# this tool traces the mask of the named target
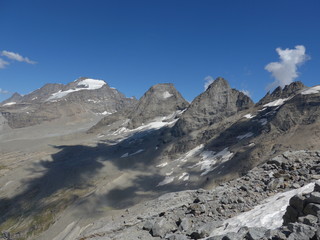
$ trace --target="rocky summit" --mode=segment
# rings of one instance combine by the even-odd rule
[[[48,84],[33,92],[23,96],[17,93],[0,104],[0,239],[36,239],[40,240],[85,239],[129,240],[134,239],[150,240],[155,239],[181,240],[188,239],[320,239],[320,86],[307,87],[302,82],[294,82],[282,88],[278,87],[255,104],[248,96],[230,86],[226,79],[219,77],[202,93],[189,104],[171,83],[155,84],[139,100],[127,97],[101,79],[81,78],[67,84]]]

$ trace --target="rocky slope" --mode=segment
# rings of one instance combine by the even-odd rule
[[[47,84],[41,88],[29,94],[23,96],[16,94],[1,104],[0,109],[1,114],[6,118],[10,127],[14,128],[18,128],[30,126],[65,117],[74,118],[71,120],[79,119],[81,114],[97,114],[104,115],[113,113],[119,111],[136,103],[136,99],[127,98],[116,89],[109,87],[107,83],[101,80],[97,80],[86,78],[81,78],[66,85],[60,84]]]
[[[314,203],[319,205],[318,193],[292,198],[296,193],[310,193],[313,189],[313,185],[308,184],[320,179],[320,169],[318,165],[320,161],[320,151],[294,151],[286,152],[251,170],[243,177],[227,182],[222,183],[217,187],[211,190],[202,190],[186,191],[168,194],[148,203],[138,205],[125,211],[119,218],[108,219],[102,219],[83,233],[81,239],[192,239],[201,239],[207,237],[211,240],[230,239],[317,239],[313,238],[320,229],[319,224],[320,219],[318,214],[319,208],[315,208]],[[316,183],[315,192],[319,191],[320,183]]]

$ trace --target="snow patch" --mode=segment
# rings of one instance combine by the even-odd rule
[[[173,171],[166,173],[166,176],[169,176],[173,174]]]
[[[216,153],[213,151],[203,151],[200,155],[202,159],[202,160],[190,168],[193,168],[199,166],[200,166],[201,171],[204,171],[201,174],[201,176],[205,175],[210,172],[214,170],[217,166],[217,164],[221,164],[231,159],[233,155],[233,153],[229,151],[228,152],[228,148],[226,148],[221,151],[217,153]]]
[[[109,115],[113,113],[106,111],[103,112],[98,114],[101,115]]]
[[[203,144],[202,144],[198,146],[189,151],[182,157],[178,159],[178,160],[182,162],[186,162],[192,157],[193,157],[201,152],[204,146]]]
[[[256,116],[251,114],[247,114],[242,117],[249,119],[250,119]]]
[[[185,172],[181,174],[178,179],[180,180],[181,178],[183,181],[187,181],[189,178],[189,173]]]
[[[164,163],[158,165],[155,167],[164,167],[169,164],[167,163],[169,162],[164,162]]]
[[[17,103],[15,102],[9,102],[2,105],[4,106],[8,106],[15,105]]]
[[[119,158],[124,158],[129,156],[129,153],[126,153],[124,154]]]
[[[173,182],[175,177],[166,176],[165,179],[158,184],[157,187],[160,186],[162,186],[170,183]]]
[[[123,158],[132,156],[140,153],[146,150],[142,149],[139,149],[139,150],[135,152],[130,154],[128,153],[123,154],[120,158]]]
[[[263,118],[259,120],[259,123],[263,126],[267,124],[268,122],[266,118]]]
[[[305,90],[301,92],[302,95],[306,95],[319,93],[320,89],[320,86],[314,86],[316,87],[312,87]]]
[[[289,201],[294,195],[299,194],[309,193],[313,191],[314,187],[314,183],[311,183],[301,188],[277,194],[264,200],[262,204],[255,207],[251,210],[229,219],[225,220],[222,226],[214,230],[209,236],[215,236],[225,234],[229,232],[236,232],[242,227],[264,227],[268,229],[273,229],[277,228],[281,226],[283,222],[282,218],[285,213],[286,209],[289,204]],[[320,183],[320,180],[316,181]]]
[[[268,103],[262,106],[265,107],[274,107],[282,105],[286,102],[285,101],[289,100],[289,98],[284,98],[286,99],[278,99],[269,103]]]
[[[163,96],[164,99],[166,99],[174,95],[171,94],[167,91],[165,91],[162,96]]]
[[[255,134],[251,133],[253,132],[249,132],[243,135],[237,136],[237,139],[242,140],[242,139],[251,137]]]

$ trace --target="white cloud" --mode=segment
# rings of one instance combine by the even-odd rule
[[[8,65],[10,64],[6,61],[0,58],[0,69],[2,69],[6,67],[6,65]]]
[[[21,62],[25,62],[29,64],[36,64],[36,62],[29,59],[29,58],[21,56],[20,54],[3,50],[1,53],[1,55],[6,57],[12,60],[18,61]]]
[[[206,88],[208,88],[210,84],[214,82],[214,80],[212,76],[207,76],[203,79],[205,80],[204,87],[204,91],[208,89]]]
[[[293,49],[285,49],[277,48],[276,50],[280,58],[279,62],[272,62],[265,66],[265,70],[269,71],[276,80],[268,86],[266,90],[270,90],[278,86],[284,87],[284,86],[289,84],[295,80],[299,75],[296,68],[311,58],[305,53],[306,48],[302,45],[298,45]]]
[[[8,94],[9,92],[10,91],[4,90],[0,88],[0,94]]]
[[[251,95],[249,91],[250,90],[240,90],[240,92],[241,92],[246,95],[246,96],[251,97]]]

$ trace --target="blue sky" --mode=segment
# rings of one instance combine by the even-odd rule
[[[68,83],[82,76],[106,80],[110,86],[115,87],[129,97],[134,95],[138,98],[152,85],[165,82],[172,82],[185,98],[190,101],[204,90],[205,79],[208,75],[214,78],[221,76],[227,79],[233,88],[248,91],[255,102],[266,94],[266,89],[275,80],[265,68],[268,63],[280,61],[276,48],[293,49],[298,45],[304,46],[307,57],[289,67],[292,74],[299,73],[293,80],[300,80],[309,86],[320,84],[320,1],[316,0],[299,1],[295,0],[233,0],[191,0],[94,0],[90,1],[78,0],[57,0],[53,1],[33,0],[0,0],[0,58],[2,62],[0,70],[0,102],[15,92],[25,94],[39,88],[46,83]]]

